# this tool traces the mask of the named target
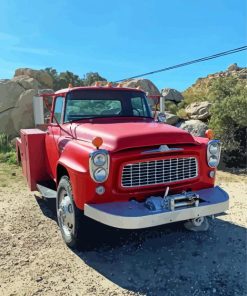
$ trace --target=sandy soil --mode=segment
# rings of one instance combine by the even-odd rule
[[[194,296],[205,295],[246,295],[246,229],[247,223],[246,218],[247,206],[246,185],[247,177],[228,173],[219,172],[217,181],[223,188],[229,192],[231,199],[231,207],[228,213],[219,216],[214,220],[210,220],[210,228],[208,232],[194,233],[186,231],[180,223],[139,231],[125,231],[115,230],[92,222],[88,235],[80,249],[74,252],[67,248],[62,241],[54,212],[54,203],[41,200],[29,192],[19,168],[0,164],[0,275],[0,295],[112,295],[190,295]]]

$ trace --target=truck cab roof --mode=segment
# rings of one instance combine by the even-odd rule
[[[143,90],[136,88],[123,87],[105,86],[85,86],[81,87],[70,87],[56,91],[55,94],[56,95],[65,95],[69,92],[71,92],[79,90],[95,90],[106,91],[110,90],[123,91],[138,91],[144,93],[145,93]]]

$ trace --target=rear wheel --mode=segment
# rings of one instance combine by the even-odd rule
[[[60,181],[58,187],[57,192],[57,196],[56,205],[58,222],[62,235],[64,241],[70,248],[74,248],[78,244],[81,227],[81,216],[83,215],[80,211],[76,206],[74,202],[71,184],[68,176],[63,176]]]

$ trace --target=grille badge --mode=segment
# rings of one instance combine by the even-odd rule
[[[185,149],[181,148],[170,148],[166,145],[161,145],[160,147],[155,149],[149,150],[142,152],[142,154],[156,153],[167,152],[178,151],[182,151]]]

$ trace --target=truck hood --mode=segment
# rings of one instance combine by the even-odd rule
[[[153,121],[145,122],[140,122],[130,122],[86,123],[81,124],[73,123],[71,127],[71,130],[76,138],[90,143],[95,137],[101,137],[103,140],[102,148],[112,151],[117,151],[132,148],[168,144],[195,144],[197,143],[191,134],[183,130],[164,123],[158,123]]]

